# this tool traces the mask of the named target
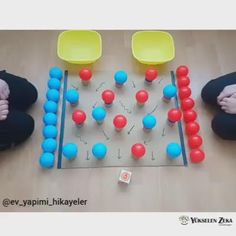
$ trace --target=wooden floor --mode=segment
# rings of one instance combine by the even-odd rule
[[[171,31],[175,41],[176,49],[176,59],[166,66],[159,68],[161,73],[166,73],[181,64],[185,64],[190,67],[191,73],[193,96],[197,102],[197,110],[200,115],[199,120],[204,141],[204,149],[206,153],[206,161],[201,165],[190,165],[186,168],[172,167],[144,168],[133,168],[132,183],[128,186],[122,186],[117,183],[118,176],[121,168],[83,169],[53,170],[42,170],[38,164],[39,157],[41,153],[43,104],[45,100],[45,94],[49,68],[56,65],[65,69],[78,70],[78,67],[65,64],[58,59],[56,53],[56,46],[58,31],[0,31],[0,62],[1,68],[13,73],[27,78],[37,86],[39,93],[39,100],[30,112],[36,120],[36,129],[31,138],[23,145],[15,149],[0,153],[0,210],[5,211],[149,211],[236,211],[236,142],[223,141],[213,134],[210,127],[210,123],[214,112],[204,105],[200,98],[200,90],[206,82],[216,77],[236,70],[236,31]],[[121,69],[133,71],[144,70],[132,57],[130,46],[132,31],[100,31],[103,39],[103,57],[93,66],[93,70],[115,71]],[[87,199],[87,205],[70,207],[64,206],[47,207],[43,206],[27,207],[3,207],[1,203],[4,198],[20,200],[35,199],[52,199],[53,197],[67,199]]]

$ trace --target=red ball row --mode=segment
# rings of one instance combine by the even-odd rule
[[[179,97],[181,101],[181,107],[183,111],[183,118],[185,122],[185,131],[188,136],[188,144],[191,150],[190,153],[190,158],[193,163],[198,163],[202,162],[205,158],[205,154],[200,148],[203,142],[202,137],[198,134],[200,130],[200,125],[196,121],[197,117],[197,113],[193,110],[195,104],[194,100],[190,97],[192,93],[190,87],[189,89],[190,81],[190,80],[188,76],[189,72],[189,71],[188,67],[184,66],[179,66],[176,71],[177,79],[177,83],[179,91]]]

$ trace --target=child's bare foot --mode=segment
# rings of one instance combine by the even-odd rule
[[[6,119],[9,112],[8,107],[8,101],[6,100],[0,100],[0,121],[3,120],[5,120]]]
[[[10,92],[8,84],[4,81],[5,80],[0,79],[0,98],[1,100],[5,100],[8,99]]]
[[[230,96],[232,97],[224,98],[219,102],[219,106],[220,105],[222,110],[223,110],[227,113],[232,114],[236,114],[236,96]]]
[[[234,85],[229,85],[224,88],[222,92],[221,92],[217,98],[218,104],[225,98],[228,97],[230,97],[234,94],[236,94],[236,84],[232,84]]]

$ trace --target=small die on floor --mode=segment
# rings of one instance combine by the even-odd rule
[[[125,170],[121,170],[119,177],[119,182],[120,182],[128,184],[130,183],[132,172]]]

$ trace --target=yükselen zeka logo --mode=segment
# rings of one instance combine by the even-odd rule
[[[184,215],[183,215],[179,217],[179,222],[180,220],[181,225],[196,224],[207,224],[205,223],[212,224],[218,224],[220,226],[231,226],[233,223],[233,219],[231,218],[222,217],[214,218],[207,218],[191,217]]]
[[[179,220],[182,225],[187,225],[189,222],[190,218],[187,216],[183,215],[179,217]]]

